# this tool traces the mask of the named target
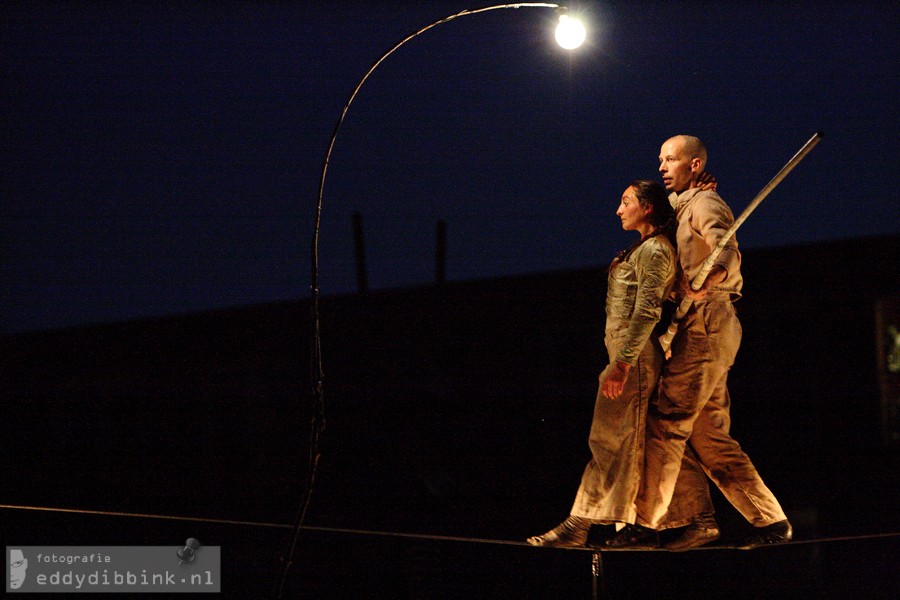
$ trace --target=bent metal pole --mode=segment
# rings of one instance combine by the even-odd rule
[[[319,440],[325,429],[324,406],[324,379],[321,344],[319,301],[319,240],[322,217],[325,181],[331,155],[336,143],[338,134],[351,105],[370,75],[392,54],[409,41],[431,29],[460,17],[501,9],[514,9],[532,7],[565,10],[563,5],[536,2],[495,5],[472,10],[465,10],[438,20],[405,37],[377,59],[356,85],[345,104],[335,125],[328,145],[320,175],[317,200],[315,210],[310,257],[311,323],[311,373],[313,405],[310,433],[309,465],[305,492],[302,496],[288,554],[284,560],[276,594],[277,599],[283,597],[288,573],[293,563],[299,535],[303,525],[316,480],[319,461],[321,457],[318,449]]]
[[[753,199],[722,237],[714,249],[701,266],[700,270],[691,282],[691,288],[696,291],[702,287],[714,264],[721,252],[737,230],[756,208],[766,197],[787,175],[815,146],[823,137],[822,132],[816,132],[803,146]],[[680,321],[684,318],[694,301],[686,295],[682,300],[666,332],[659,338],[662,348],[668,357],[673,339],[677,332]]]

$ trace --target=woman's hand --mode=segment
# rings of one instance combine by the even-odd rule
[[[621,395],[631,367],[631,365],[617,360],[608,371],[606,378],[602,380],[601,393],[605,398],[612,400],[617,398]]]
[[[691,184],[690,188],[699,188],[704,191],[712,190],[713,191],[717,190],[717,182],[715,178],[711,173],[705,171],[700,173],[696,179]]]

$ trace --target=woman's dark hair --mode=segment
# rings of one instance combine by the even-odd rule
[[[664,187],[660,184],[654,181],[646,180],[635,180],[628,185],[635,190],[635,195],[640,205],[644,208],[652,208],[648,220],[657,230],[669,224],[674,220],[674,210],[669,202],[668,195]]]
[[[674,246],[675,242],[675,212],[668,198],[668,194],[663,186],[655,181],[647,180],[634,180],[628,186],[633,188],[640,207],[652,209],[647,219],[655,229],[652,233],[640,239],[627,249],[618,254],[613,264],[626,260],[630,254],[646,240],[657,235],[665,235]]]

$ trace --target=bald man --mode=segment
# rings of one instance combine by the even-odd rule
[[[686,446],[692,448],[704,470],[738,511],[755,527],[754,534],[742,544],[746,547],[785,542],[792,538],[792,527],[774,495],[765,484],[750,460],[730,434],[730,399],[726,381],[740,344],[742,331],[732,303],[742,295],[741,256],[734,236],[726,245],[699,291],[692,291],[690,283],[734,221],[731,210],[716,192],[693,186],[706,167],[707,152],[702,142],[694,136],[678,135],[662,143],[658,168],[667,190],[674,194],[677,224],[676,240],[679,267],[677,301],[686,295],[694,300],[691,309],[681,322],[673,342],[671,359],[663,366],[656,403],[651,404],[647,430],[645,468],[637,501],[638,525],[627,527],[607,543],[610,547],[640,547],[656,533],[671,501]],[[679,538],[666,546],[673,550],[685,550],[711,542],[719,537],[719,530],[711,513],[697,517]]]

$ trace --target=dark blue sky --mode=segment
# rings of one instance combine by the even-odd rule
[[[630,240],[613,214],[623,187],[633,177],[655,178],[659,145],[673,133],[693,133],[706,141],[722,195],[738,213],[816,130],[827,137],[761,206],[737,236],[746,249],[900,232],[900,211],[892,175],[897,161],[898,9],[885,2],[614,2],[569,3],[585,13],[589,44],[572,53],[553,43],[554,10],[530,8],[501,10],[455,19],[407,43],[372,75],[351,107],[336,145],[326,181],[320,262],[323,296],[356,289],[350,215],[358,209],[364,216],[370,288],[381,289],[423,284],[433,279],[435,222],[448,224],[447,277],[456,280],[603,265]],[[300,298],[309,294],[309,247],[319,174],[330,134],[349,93],[374,60],[401,38],[444,16],[491,3],[437,2],[187,2],[164,6],[153,3],[5,3],[0,24],[2,146],[2,297],[0,332],[78,325]]]

